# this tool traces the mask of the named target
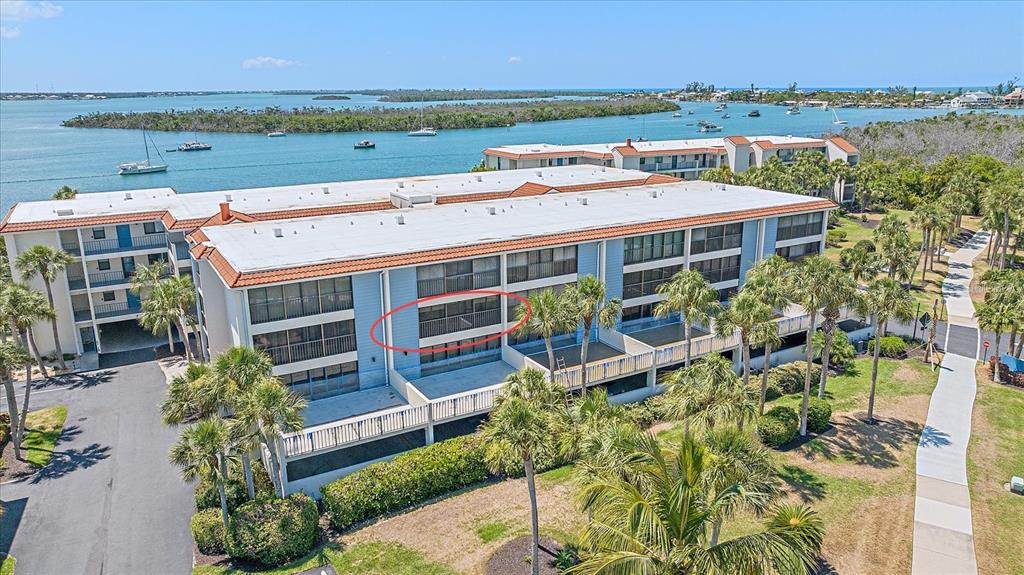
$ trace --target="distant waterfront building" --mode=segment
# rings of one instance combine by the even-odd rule
[[[1002,99],[1003,104],[1010,107],[1024,107],[1024,88],[1020,88],[1018,87],[1004,96]]]
[[[550,367],[540,338],[512,332],[518,299],[548,288],[559,290],[588,274],[605,282],[609,297],[623,299],[623,313],[615,329],[597,329],[589,348],[588,386],[605,386],[616,402],[637,401],[656,391],[659,374],[681,365],[687,343],[678,317],[655,318],[654,307],[663,297],[656,290],[682,268],[699,270],[725,301],[740,287],[750,266],[773,253],[794,261],[823,251],[828,213],[837,206],[832,200],[700,181],[684,181],[664,174],[599,165],[582,165],[183,194],[168,188],[80,194],[74,199],[19,203],[0,223],[11,259],[37,243],[65,249],[76,259],[55,281],[54,296],[62,343],[78,353],[104,352],[138,333],[139,299],[126,290],[137,266],[166,260],[176,274],[191,274],[196,286],[200,353],[208,358],[235,344],[266,350],[274,364],[273,372],[292,390],[309,398],[304,430],[282,438],[287,490],[315,493],[320,485],[380,459],[439,440],[472,432],[488,413],[508,374],[524,368],[555,369],[556,380],[570,389],[582,388],[578,330],[554,338],[561,361]],[[772,357],[781,362],[798,358],[810,318],[797,308],[779,310],[778,329],[785,343]],[[737,337],[716,338],[704,328],[693,334],[693,357],[719,352],[739,362]],[[728,153],[757,154],[752,142],[728,141]],[[48,328],[35,333],[44,354],[54,349]],[[839,325],[845,330],[863,330],[853,318]]]
[[[840,159],[854,166],[861,160],[859,150],[843,138],[836,136],[825,139],[788,136],[728,136],[723,138],[709,138],[634,142],[629,139],[622,143],[584,144],[576,145],[532,144],[499,146],[483,150],[485,166],[493,169],[502,170],[588,164],[666,174],[686,180],[698,180],[702,171],[727,165],[733,172],[743,172],[751,166],[761,166],[769,157],[777,157],[785,163],[793,162],[798,151],[813,151],[822,153],[828,161]],[[840,204],[854,201],[855,182],[840,182],[830,196]]]
[[[968,92],[954,98],[950,102],[951,108],[987,108],[993,105],[994,99],[992,95],[985,92]]]

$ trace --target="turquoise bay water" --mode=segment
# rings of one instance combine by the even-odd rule
[[[400,132],[324,134],[295,134],[273,139],[257,134],[200,133],[200,139],[214,146],[212,151],[185,153],[163,151],[192,138],[192,133],[151,132],[169,167],[167,173],[127,176],[116,175],[116,164],[145,158],[141,135],[138,131],[61,128],[61,120],[96,111],[140,111],[174,109],[241,107],[245,108],[318,106],[335,108],[380,106],[415,107],[420,103],[379,103],[371,96],[354,95],[348,101],[314,101],[311,96],[256,94],[233,94],[212,96],[116,99],[100,101],[50,101],[0,102],[0,209],[3,213],[15,202],[47,198],[64,183],[85,192],[169,186],[183,192],[458,172],[465,171],[480,160],[484,148],[500,145],[544,142],[562,144],[621,141],[626,138],[673,139],[702,137],[694,123],[702,118],[723,125],[724,131],[715,135],[819,135],[834,128],[831,111],[804,108],[801,115],[787,116],[783,106],[729,104],[730,119],[721,119],[711,103],[684,103],[683,107],[697,112],[674,119],[669,112],[631,118],[627,117],[595,118],[519,125],[509,128],[446,130],[431,138],[411,138]],[[892,109],[842,109],[837,112],[851,127],[882,120],[899,121],[943,114],[948,110]],[[362,138],[376,141],[376,150],[356,150],[351,146]],[[748,118],[745,113],[756,107],[761,111],[761,118]]]

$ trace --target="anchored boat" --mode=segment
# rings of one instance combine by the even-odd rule
[[[353,145],[355,149],[370,149],[375,148],[375,144],[371,141],[367,140],[363,140]]]
[[[146,160],[144,161],[122,163],[118,165],[118,175],[130,175],[150,173],[163,172],[167,171],[167,165],[162,163],[158,164],[151,163],[149,152],[149,145],[151,138],[147,140],[147,135],[145,129],[142,130],[146,156]],[[162,156],[154,143],[154,148],[162,162],[163,160]]]

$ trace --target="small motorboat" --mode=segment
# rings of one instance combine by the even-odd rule
[[[797,115],[801,114],[800,108],[798,106],[794,105],[787,109],[786,114],[789,115]]]
[[[267,134],[267,137],[273,138],[280,137],[285,137],[286,133],[282,131],[272,131]]]
[[[727,119],[731,118],[731,115],[727,113],[721,116],[722,119]]]
[[[210,150],[212,147],[211,145],[198,141],[192,141],[190,142],[186,142],[181,144],[177,147],[177,151],[181,152],[198,151]]]
[[[687,110],[687,115],[693,115],[695,113],[694,110],[690,109],[691,110]]]
[[[678,118],[682,116],[683,115],[678,112],[676,112],[672,114],[673,119],[674,118]]]
[[[371,149],[375,148],[375,143],[371,141],[367,140],[362,140],[353,145],[355,149]]]
[[[749,117],[760,117],[761,114],[757,109],[753,110],[746,115]]]
[[[705,133],[714,132],[722,132],[722,127],[711,123],[707,123],[700,128],[699,132]]]
[[[726,107],[722,104],[717,105],[714,110],[715,113],[722,112],[725,108]]]

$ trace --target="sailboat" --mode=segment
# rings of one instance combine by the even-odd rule
[[[833,124],[838,125],[846,125],[848,122],[839,118],[834,108],[832,110],[834,119]]]
[[[437,130],[433,127],[427,127],[423,125],[423,107],[421,106],[419,111],[420,119],[420,128],[416,130],[408,132],[407,136],[415,136],[419,137],[428,136],[437,136]]]
[[[199,141],[195,123],[194,121],[193,126],[194,137],[193,141],[182,143],[176,149],[181,152],[196,151],[210,150],[213,146]]]
[[[149,173],[164,172],[168,169],[166,164],[152,164],[150,160],[149,151],[149,142],[144,127],[142,131],[146,156],[146,160],[144,161],[122,163],[118,165],[118,171],[119,175],[131,175]],[[154,143],[154,148],[162,162],[163,160],[162,156]]]
[[[793,105],[787,110],[786,114],[789,115],[797,115],[801,113],[800,109],[797,105]]]

